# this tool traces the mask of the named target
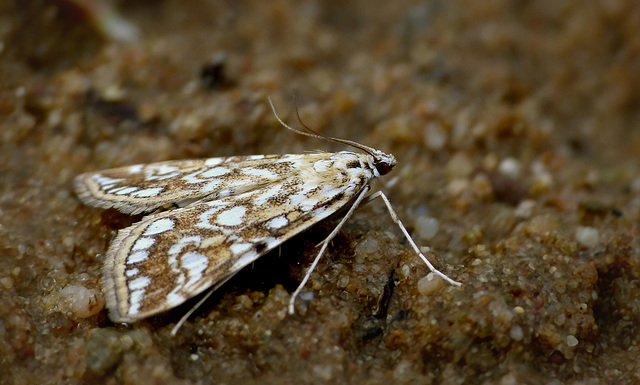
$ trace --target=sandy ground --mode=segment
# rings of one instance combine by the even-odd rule
[[[640,288],[640,159],[640,7],[635,0],[583,1],[301,1],[123,1],[115,7],[128,24],[100,29],[108,11],[101,0],[84,3],[61,1],[2,2],[0,12],[0,382],[8,384],[209,384],[632,384],[640,382]],[[297,136],[280,127],[268,108],[266,97],[272,95],[284,120],[296,125],[291,94],[296,93],[302,121],[323,134],[351,139],[396,155],[400,164],[377,185],[385,191],[418,244],[431,247],[433,264],[464,284],[458,288],[427,278],[428,271],[389,218],[382,202],[367,204],[346,224],[311,277],[294,316],[286,315],[287,302],[335,221],[315,226],[243,270],[213,295],[173,337],[169,331],[194,302],[131,325],[113,324],[107,317],[100,280],[102,259],[116,232],[142,218],[83,206],[74,194],[71,180],[80,173],[125,165],[166,160],[238,155],[346,150],[343,145]]]

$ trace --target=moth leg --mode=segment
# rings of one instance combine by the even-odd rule
[[[172,336],[175,336],[179,330],[186,321],[197,309],[202,306],[216,290],[227,282],[233,275],[232,275],[222,281],[211,288],[208,291],[192,308],[183,315],[176,325],[172,328],[171,333]]]
[[[386,196],[382,191],[379,191],[366,198],[368,199],[363,203],[367,203],[378,197],[380,197],[384,202],[392,219],[400,229],[414,250],[418,255],[425,263],[432,273],[436,274],[442,278],[450,284],[456,286],[461,286],[461,283],[450,278],[446,275],[434,267],[430,262],[423,254],[415,243],[402,223],[396,212],[393,208],[390,202]]]
[[[293,314],[295,311],[294,306],[295,300],[306,284],[312,272],[318,264],[328,245],[341,229],[346,221],[350,218],[354,211],[359,207],[360,203],[364,200],[366,195],[370,191],[370,186],[366,185],[362,190],[352,206],[331,233],[320,243],[317,245],[322,245],[321,248],[313,262],[307,271],[302,281],[292,295],[290,299],[288,308],[289,314]]]

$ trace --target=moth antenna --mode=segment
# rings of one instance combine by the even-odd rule
[[[297,102],[297,98],[295,94],[293,96],[293,101],[297,118],[300,124],[307,130],[318,137],[320,137],[324,139],[329,141],[336,140],[335,138],[332,138],[317,132],[304,123],[300,115],[298,106]]]
[[[375,157],[376,150],[372,148],[357,142],[349,140],[339,138],[331,137],[318,133],[306,125],[302,120],[299,114],[297,103],[295,104],[296,110],[296,114],[299,121],[302,125],[304,127],[312,133],[305,132],[295,129],[283,122],[283,120],[279,117],[277,113],[274,105],[271,98],[267,97],[274,115],[281,125],[290,130],[301,135],[322,139],[347,145],[353,147],[362,151],[370,155]],[[293,102],[295,103],[295,97]]]
[[[273,113],[275,117],[283,127],[287,128],[289,130],[301,135],[306,136],[317,138],[324,139],[326,140],[327,138],[321,135],[316,133],[312,130],[309,130],[315,133],[309,133],[301,131],[292,127],[287,124],[280,118],[270,97],[268,97],[268,100],[270,104]]]

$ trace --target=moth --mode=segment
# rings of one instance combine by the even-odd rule
[[[296,130],[282,122],[269,98],[274,115],[284,127],[299,134],[338,142],[359,149],[361,153],[351,152],[240,156],[190,160],[180,160],[130,166],[83,174],[75,177],[74,184],[78,196],[85,204],[101,208],[113,208],[127,214],[147,214],[139,222],[120,230],[108,248],[102,272],[102,284],[111,321],[125,323],[134,322],[171,309],[208,289],[210,294],[243,268],[289,239],[344,208],[346,213],[331,233],[319,244],[320,250],[289,302],[288,313],[294,313],[294,303],[330,243],[359,205],[379,197],[385,204],[392,219],[400,229],[414,250],[432,272],[453,285],[461,285],[436,269],[422,253],[409,234],[385,195],[380,190],[369,196],[372,181],[390,172],[397,162],[394,156],[356,142]],[[174,326],[173,333],[207,297],[207,295]]]

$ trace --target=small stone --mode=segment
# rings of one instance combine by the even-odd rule
[[[409,265],[405,264],[404,264],[396,271],[396,275],[397,279],[401,280],[411,275],[411,269]]]
[[[114,102],[123,100],[126,95],[125,90],[119,86],[114,84],[111,84],[104,89],[102,96],[105,101],[110,102]]]
[[[561,326],[565,324],[566,320],[566,318],[564,314],[558,314],[553,320],[556,325]]]
[[[105,306],[104,296],[98,289],[90,289],[80,285],[67,285],[60,293],[61,300],[59,305],[62,310],[70,313],[77,318],[88,318],[100,312]]]
[[[420,217],[415,224],[415,229],[419,237],[426,239],[431,239],[435,237],[439,230],[439,221],[432,217]]]
[[[471,161],[466,154],[462,153],[457,153],[452,156],[447,164],[445,169],[449,179],[461,178],[465,178],[472,173],[474,167]]]
[[[244,294],[237,297],[236,298],[236,304],[239,309],[244,309],[242,310],[251,309],[253,306],[253,302],[249,296],[245,294]]]
[[[514,211],[514,215],[519,218],[529,218],[531,217],[533,213],[533,209],[535,208],[536,204],[537,203],[533,200],[522,200],[518,205]]]
[[[525,224],[526,231],[531,234],[538,236],[542,236],[553,231],[557,231],[560,227],[557,218],[547,214],[543,214],[534,217],[529,221]]]
[[[549,191],[553,183],[553,178],[551,174],[545,169],[544,165],[540,162],[535,162],[532,166],[533,175],[531,185],[533,192],[538,193],[543,193]]]
[[[575,236],[577,242],[583,246],[591,248],[596,246],[599,242],[599,231],[595,228],[587,226],[581,226],[576,229]]]
[[[424,295],[428,295],[433,293],[440,289],[443,286],[444,282],[442,278],[430,272],[429,274],[418,281],[417,288],[420,294]]]
[[[349,276],[345,275],[341,275],[338,279],[337,284],[337,286],[343,289],[347,287],[350,281],[350,280]]]
[[[566,340],[567,344],[567,346],[572,347],[573,347],[577,346],[579,342],[577,338],[575,336],[571,335],[569,335]]]
[[[500,173],[513,179],[517,179],[521,176],[522,165],[517,159],[513,158],[506,158],[499,164],[498,169]]]
[[[0,283],[4,289],[8,290],[12,288],[13,286],[14,281],[13,280],[11,277],[6,276],[1,278],[0,279]]]
[[[469,181],[465,179],[454,179],[447,185],[446,190],[449,196],[452,197],[456,197],[460,195],[467,189],[469,185]]]
[[[511,338],[512,338],[517,341],[518,341],[522,340],[524,336],[523,329],[518,325],[513,325],[515,326],[511,327],[509,334]]]
[[[373,237],[369,236],[366,238],[361,242],[357,245],[357,252],[359,253],[368,254],[372,254],[378,252],[380,247],[379,242]]]

